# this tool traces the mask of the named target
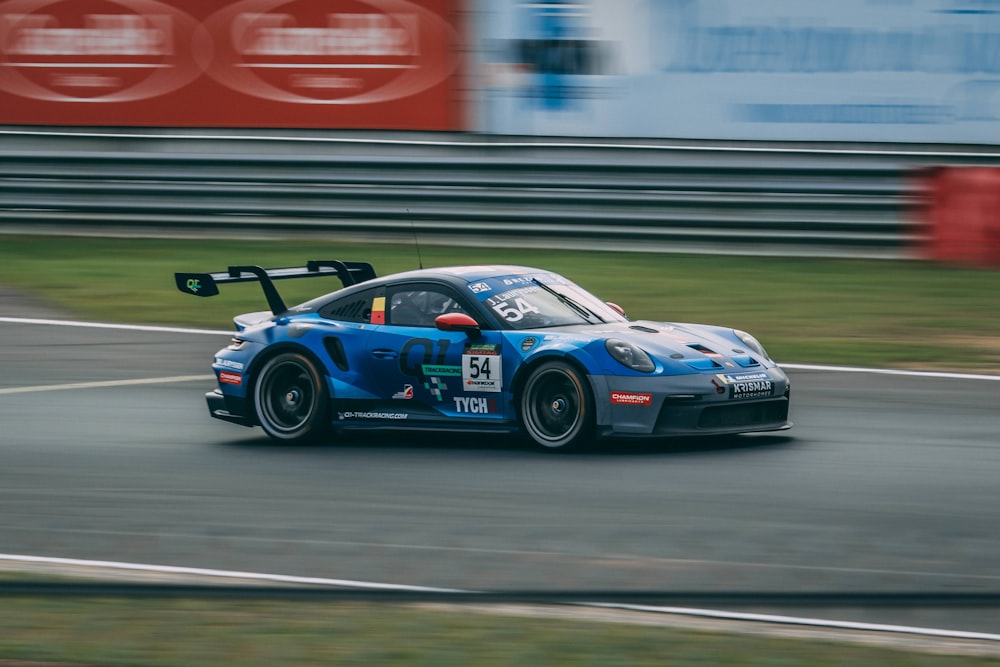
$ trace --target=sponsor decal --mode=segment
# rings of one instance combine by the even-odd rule
[[[488,283],[484,282],[470,283],[468,287],[472,292],[477,294],[487,292],[492,289]]]
[[[498,412],[496,400],[483,397],[470,397],[460,396],[454,398],[455,406],[455,410],[460,413],[477,414],[494,414]]]
[[[432,396],[438,401],[443,401],[443,392],[448,390],[448,388],[444,380],[438,377],[429,377],[426,382],[423,383],[424,388],[428,389]]]
[[[221,384],[238,385],[242,385],[242,374],[223,371],[219,373],[218,379]]]
[[[730,398],[735,399],[745,399],[772,396],[774,392],[774,383],[770,380],[752,380],[754,381],[738,382],[730,384]]]
[[[18,124],[207,127],[340,127],[443,130],[467,129],[459,98],[465,22],[458,0],[57,0],[0,0],[0,124]]]
[[[529,351],[537,342],[537,338],[529,336],[522,340],[521,345],[521,350],[525,352]]]
[[[487,379],[469,379],[465,381],[465,388],[470,391],[493,392],[500,392],[502,389],[499,379],[495,380]]]
[[[633,13],[631,5],[619,3],[509,2],[509,11],[490,24],[487,34],[494,39],[500,34],[504,37],[506,55],[489,64],[498,70],[494,76],[498,80],[489,99],[503,98],[511,86],[516,83],[521,102],[517,110],[530,116],[566,118],[558,114],[581,114],[591,119],[587,124],[601,126],[592,115],[602,113],[607,107],[590,101],[592,97],[605,98],[611,89],[603,80],[620,73],[621,51],[632,54],[632,49],[624,50],[626,35],[607,24],[612,12]],[[651,10],[638,12],[644,25],[661,13]],[[673,31],[663,29],[661,38],[671,39]]]
[[[744,373],[732,374],[728,373],[718,374],[715,376],[725,384],[731,384],[741,382],[760,380],[771,380],[770,376],[764,372],[752,372],[750,373]]]
[[[123,103],[160,97],[185,86],[200,76],[211,60],[211,47],[205,48],[203,31],[194,18],[174,7],[154,0],[121,0],[64,2],[60,0],[35,0],[31,2],[6,2],[0,10],[0,68],[4,92],[47,102]]]
[[[541,291],[540,287],[533,284],[525,286],[517,287],[486,298],[485,302],[492,307],[503,301]]]
[[[374,411],[349,411],[345,412],[338,412],[338,419],[342,420],[357,419],[401,420],[407,420],[409,415],[406,413]]]
[[[354,105],[390,102],[415,95],[443,83],[458,65],[449,48],[459,41],[454,29],[445,19],[426,8],[406,0],[339,0],[335,3],[311,3],[300,0],[244,0],[227,6],[204,21],[205,28],[216,37],[217,53],[206,73],[225,86],[253,97],[287,103]]]
[[[462,356],[462,379],[464,388],[469,391],[490,392],[502,392],[502,358],[498,345],[467,345]]]
[[[199,279],[190,278],[186,282],[186,286],[189,291],[196,293],[201,290],[201,283]]]
[[[774,395],[774,382],[766,372],[732,373],[717,374],[716,378],[728,387],[729,399],[742,399],[764,397]],[[713,384],[717,385],[717,393],[724,393],[725,389],[713,379]]]
[[[502,283],[507,286],[522,284],[528,284],[532,283],[533,278],[530,276],[521,276],[519,277],[503,278]]]
[[[610,400],[611,404],[648,406],[652,404],[652,395],[647,393],[624,392],[618,391],[613,391],[610,395]]]
[[[531,276],[515,276],[502,279],[502,283],[509,286],[516,285],[529,285],[534,283],[535,278],[547,284],[567,284],[566,279],[559,275],[548,273],[544,273]]]
[[[431,365],[422,365],[421,368],[424,374],[428,376],[462,376],[462,370],[461,366]]]
[[[232,369],[238,371],[242,371],[244,368],[244,363],[216,357],[215,360],[215,364],[219,366]]]
[[[451,344],[451,340],[443,339],[436,341],[420,337],[408,340],[403,346],[399,356],[399,364],[400,372],[406,376],[423,378],[425,374],[424,368],[431,365],[443,367],[447,356],[447,352]]]
[[[465,348],[464,354],[493,355],[500,355],[499,346],[491,344],[468,344]]]
[[[412,384],[406,384],[402,390],[393,394],[392,397],[394,399],[402,399],[409,400],[413,398],[414,393],[414,389]]]

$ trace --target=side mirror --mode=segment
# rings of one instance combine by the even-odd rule
[[[625,311],[622,307],[615,303],[608,301],[604,302],[616,312],[624,317],[625,315]]]
[[[441,315],[435,318],[435,325],[438,330],[445,331],[459,331],[464,332],[471,337],[477,337],[480,333],[480,328],[477,322],[470,316],[464,313],[454,312]]]

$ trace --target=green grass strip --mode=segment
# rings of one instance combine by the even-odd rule
[[[674,665],[830,666],[931,667],[999,665],[1000,658],[982,656],[942,655],[909,650],[823,640],[737,634],[580,619],[525,617],[434,608],[355,603],[341,603],[215,602],[211,601],[95,599],[14,599],[0,604],[0,660],[31,660],[79,665],[168,667],[235,666],[245,667],[357,665],[450,667],[516,665],[627,667]]]
[[[850,364],[879,367],[1000,371],[1000,271],[909,261],[738,257],[499,248],[464,248],[423,245],[424,266],[512,262],[559,271],[600,296],[624,306],[631,318],[717,324],[749,330],[764,342],[773,357],[784,362]],[[224,286],[222,294],[210,300],[183,295],[173,287],[174,271],[218,271],[232,264],[256,264],[268,267],[301,265],[309,258],[371,261],[380,275],[416,268],[417,256],[413,245],[353,244],[314,240],[250,241],[227,239],[181,240],[0,236],[0,284],[25,290],[76,317],[106,321],[230,328],[232,315],[267,308],[258,285]],[[280,282],[278,287],[290,305],[340,286],[334,278]]]

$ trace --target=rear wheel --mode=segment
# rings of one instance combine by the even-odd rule
[[[270,359],[261,368],[254,390],[254,401],[257,418],[265,432],[273,439],[287,443],[303,443],[317,440],[328,432],[328,399],[326,387],[314,364],[302,354],[287,351]]]
[[[524,385],[519,398],[519,413],[523,429],[538,446],[547,449],[569,450],[581,448],[593,438],[594,413],[592,393],[585,376],[571,365],[559,360],[545,363],[533,370]]]

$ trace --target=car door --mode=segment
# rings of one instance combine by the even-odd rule
[[[435,324],[435,317],[449,313],[465,313],[484,324],[471,304],[449,285],[433,283],[406,283],[386,289],[384,323],[374,329],[369,340],[369,369],[380,398],[392,414],[405,414],[406,421],[467,420],[500,420],[504,418],[503,358],[499,331],[482,329],[479,336],[470,337],[466,332],[439,330]]]

